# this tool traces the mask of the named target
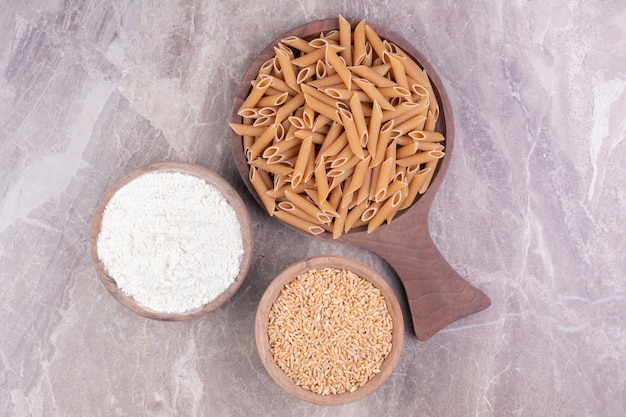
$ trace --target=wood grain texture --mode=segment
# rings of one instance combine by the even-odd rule
[[[243,283],[249,269],[253,250],[253,234],[251,222],[247,209],[237,192],[222,178],[214,172],[200,165],[183,162],[165,162],[154,164],[134,170],[117,181],[105,194],[95,209],[90,232],[90,245],[92,260],[98,275],[104,286],[115,299],[130,310],[142,316],[156,320],[169,321],[177,321],[193,319],[202,316],[226,303]],[[118,287],[116,281],[107,272],[98,255],[97,246],[97,241],[101,228],[103,214],[107,204],[116,192],[127,184],[140,176],[152,172],[177,172],[195,176],[204,180],[217,189],[234,209],[241,228],[244,252],[241,262],[239,274],[228,288],[214,299],[200,308],[184,313],[166,313],[154,311],[137,303],[132,297],[126,294]]]
[[[320,256],[302,260],[290,266],[283,271],[273,280],[264,293],[259,303],[255,320],[255,337],[258,351],[262,362],[267,371],[277,384],[290,394],[305,401],[320,405],[338,405],[350,403],[366,397],[376,390],[391,375],[401,355],[404,335],[404,324],[401,310],[397,299],[393,291],[383,278],[368,266],[347,257],[335,256]],[[304,389],[300,387],[280,369],[273,359],[270,350],[268,334],[268,321],[271,308],[283,287],[301,274],[313,269],[328,268],[347,269],[370,282],[381,291],[387,302],[387,306],[393,322],[392,345],[392,350],[381,365],[381,372],[376,375],[365,384],[354,392],[349,392],[333,395],[321,395]]]
[[[421,340],[426,340],[454,321],[487,308],[491,302],[487,296],[458,275],[441,254],[432,240],[428,228],[428,213],[436,192],[442,182],[449,165],[454,146],[454,125],[452,108],[440,78],[422,54],[411,44],[389,29],[367,22],[381,37],[395,43],[412,57],[428,74],[440,106],[440,116],[435,129],[446,137],[445,143],[446,155],[439,163],[428,191],[417,199],[410,208],[399,213],[391,224],[382,226],[370,235],[361,229],[342,235],[337,241],[365,248],[381,256],[396,272],[405,289],[409,304],[414,333]],[[236,113],[250,90],[250,81],[255,78],[261,65],[274,55],[273,47],[282,39],[288,36],[309,37],[338,28],[337,18],[312,22],[295,28],[277,38],[259,53],[246,72],[237,90],[232,109],[230,122],[241,123],[243,119]],[[244,154],[241,136],[233,132],[231,136],[231,145],[235,164],[245,184],[257,202],[261,203],[248,178],[249,169]],[[332,240],[330,233],[323,233],[312,237],[324,240]],[[353,27],[358,21],[350,20]]]

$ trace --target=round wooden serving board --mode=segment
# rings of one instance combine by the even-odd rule
[[[446,137],[445,146],[446,155],[439,163],[428,191],[415,201],[413,205],[399,214],[390,224],[382,226],[369,235],[366,231],[350,232],[341,236],[337,241],[362,247],[379,255],[394,269],[404,287],[409,304],[414,332],[420,340],[426,340],[454,321],[487,308],[491,303],[489,298],[462,278],[447,262],[432,241],[428,228],[428,214],[436,192],[440,186],[448,167],[454,144],[454,128],[452,110],[441,80],[422,54],[404,39],[390,30],[368,22],[381,38],[386,39],[398,45],[427,71],[440,106],[440,116],[435,129]],[[250,90],[250,82],[256,78],[260,66],[274,55],[274,46],[282,39],[289,36],[305,38],[339,28],[337,18],[308,23],[283,34],[266,47],[256,58],[250,66],[237,90],[231,114],[231,123],[243,123],[237,112]],[[262,204],[248,178],[249,167],[245,157],[241,137],[233,132],[231,136],[232,151],[236,165],[245,184],[258,203]],[[306,234],[317,239],[332,240],[330,232],[317,235]],[[354,27],[358,21],[351,21]]]

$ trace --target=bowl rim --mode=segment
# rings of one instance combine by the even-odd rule
[[[404,339],[404,319],[399,303],[393,290],[382,276],[372,268],[352,258],[334,255],[320,255],[295,262],[278,274],[267,287],[258,305],[255,320],[255,337],[258,353],[266,370],[274,381],[285,391],[295,397],[310,403],[321,405],[338,405],[347,404],[361,399],[369,395],[382,385],[392,373],[400,358]],[[270,350],[268,331],[268,319],[271,307],[274,303],[283,287],[299,275],[312,269],[319,269],[327,267],[350,270],[371,283],[384,295],[393,321],[392,340],[392,350],[383,362],[380,373],[371,378],[366,384],[355,391],[338,394],[321,395],[304,389],[299,386],[280,369],[273,359]]]
[[[165,321],[177,321],[188,320],[202,316],[216,309],[224,304],[232,297],[242,284],[249,270],[253,249],[253,230],[250,216],[244,202],[232,186],[217,173],[201,165],[192,163],[175,161],[168,161],[151,164],[134,170],[121,177],[105,192],[95,209],[90,230],[90,247],[93,263],[100,280],[111,295],[122,305],[135,313],[151,319]],[[205,305],[184,313],[170,313],[155,311],[136,302],[133,297],[126,294],[118,287],[114,278],[109,275],[98,255],[97,242],[100,231],[104,211],[111,198],[123,187],[135,179],[147,174],[156,172],[167,172],[187,174],[201,179],[218,190],[235,211],[241,230],[244,250],[241,261],[238,275],[227,289]]]

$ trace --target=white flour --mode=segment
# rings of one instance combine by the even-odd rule
[[[98,254],[110,276],[115,279],[119,288],[145,307],[158,312],[181,313],[200,307],[212,300],[229,287],[239,272],[243,251],[243,243],[241,229],[234,210],[218,190],[196,176],[167,172],[155,172],[140,176],[117,191],[104,210],[101,228],[97,243]]]

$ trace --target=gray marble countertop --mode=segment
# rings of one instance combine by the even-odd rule
[[[477,1],[459,2],[421,1],[216,1],[178,2],[33,0],[28,2],[4,1],[0,15],[0,304],[0,416],[409,416],[626,416],[626,116],[626,5],[621,0],[522,2]],[[431,235],[444,257],[468,281],[489,295],[493,303],[487,310],[456,321],[427,341],[419,341],[407,326],[402,355],[394,373],[374,394],[356,403],[332,408],[311,405],[287,395],[269,378],[255,350],[253,321],[259,299],[274,275],[294,261],[318,254],[340,254],[355,258],[377,269],[398,293],[405,314],[409,310],[395,272],[376,255],[354,247],[309,239],[271,220],[254,202],[238,176],[230,155],[228,119],[235,88],[256,54],[278,35],[301,23],[340,15],[386,25],[414,44],[431,62],[445,84],[455,115],[456,140],[449,171],[434,201],[429,220]],[[97,278],[89,252],[89,229],[95,206],[107,188],[121,176],[143,165],[172,160],[195,162],[216,171],[236,187],[249,205],[255,232],[255,250],[248,278],[232,300],[206,317],[186,322],[158,322],[135,315],[114,300]]]

